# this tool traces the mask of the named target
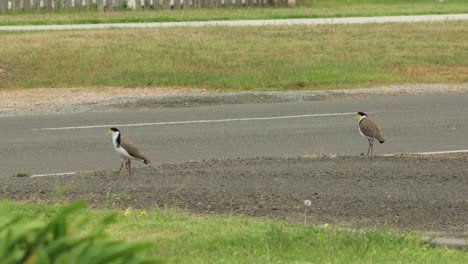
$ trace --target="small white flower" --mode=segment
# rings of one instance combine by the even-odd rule
[[[308,207],[310,207],[312,203],[310,200],[306,199],[305,201],[304,199],[304,205]]]

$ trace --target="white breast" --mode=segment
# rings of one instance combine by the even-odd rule
[[[117,138],[119,134],[117,133],[113,133],[112,138],[113,148],[114,146],[115,151],[123,158],[128,159],[132,158],[126,150],[120,146],[117,145]]]

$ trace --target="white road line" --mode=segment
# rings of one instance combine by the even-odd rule
[[[38,131],[51,130],[60,130],[83,129],[99,128],[122,127],[147,126],[168,125],[188,124],[205,123],[231,122],[242,121],[268,120],[290,119],[295,118],[317,117],[336,116],[351,115],[355,115],[355,112],[349,112],[345,113],[337,113],[317,114],[295,115],[285,116],[263,117],[241,118],[222,119],[206,120],[177,121],[162,122],[146,123],[122,124],[114,124],[98,125],[82,126],[66,127],[44,128],[37,128],[32,130]]]
[[[468,153],[468,149],[463,149],[465,150],[456,150],[440,151],[425,152],[421,152],[411,153],[409,154],[427,155],[439,154],[443,154],[460,153]]]
[[[64,173],[56,173],[46,174],[42,174],[32,175],[31,178],[35,177],[39,177],[54,176],[72,175],[74,175],[78,173],[79,172],[66,172]]]

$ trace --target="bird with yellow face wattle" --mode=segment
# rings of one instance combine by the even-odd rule
[[[372,118],[368,117],[367,113],[362,112],[358,112],[355,117],[356,120],[359,120],[359,131],[362,136],[368,139],[368,143],[369,145],[367,154],[368,156],[372,156],[373,146],[373,144],[374,140],[378,140],[381,144],[385,142],[385,139],[382,131],[381,130],[380,126],[376,120]]]
[[[142,162],[145,164],[149,164],[150,162],[146,156],[142,154],[136,145],[121,135],[121,132],[117,128],[113,127],[114,128],[110,128],[107,134],[112,136],[112,143],[115,151],[120,155],[121,159],[121,165],[118,174],[119,176],[125,162],[128,173],[129,179],[131,175],[131,160],[137,160]]]

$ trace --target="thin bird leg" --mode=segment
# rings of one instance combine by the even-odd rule
[[[121,161],[121,165],[120,168],[118,172],[118,175],[116,176],[120,176],[121,171],[124,165],[124,160],[122,157]]]
[[[371,156],[372,156],[373,151],[374,139],[372,139],[370,140],[371,146],[371,150],[370,148]]]
[[[128,176],[130,179],[131,175],[131,161],[129,158],[128,163]]]
[[[371,147],[371,141],[372,140],[368,139],[368,145],[369,143],[368,148],[367,156],[369,156],[370,151]]]

